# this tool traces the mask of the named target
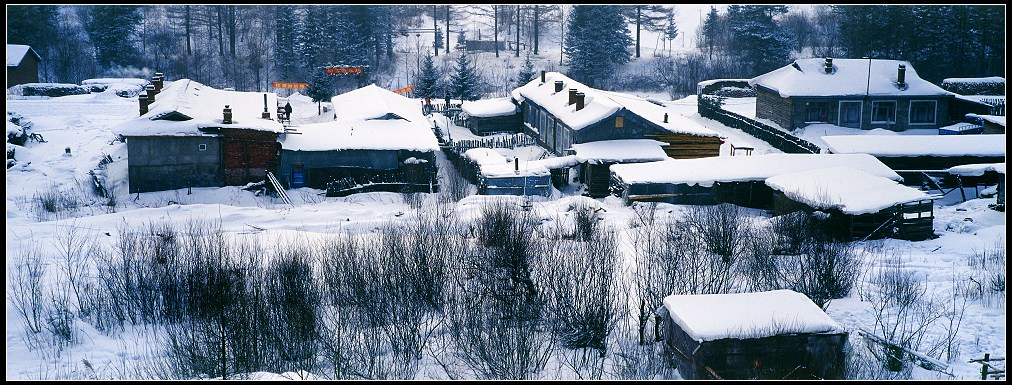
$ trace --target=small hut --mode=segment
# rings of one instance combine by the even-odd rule
[[[990,163],[988,164],[972,164],[956,166],[952,167],[947,170],[949,174],[956,176],[960,188],[967,186],[973,186],[978,198],[983,194],[977,189],[981,186],[986,186],[995,185],[994,195],[996,195],[995,210],[1004,211],[1005,191],[1005,163]]]
[[[843,374],[844,354],[848,333],[805,295],[791,290],[777,290],[764,292],[728,294],[672,295],[664,298],[661,309],[665,346],[670,352],[683,378],[691,380],[707,379],[840,379]]]
[[[461,108],[465,123],[472,133],[479,135],[488,135],[500,133],[520,133],[522,129],[522,117],[519,109],[510,97],[502,98],[466,102],[462,103]]]
[[[651,162],[669,159],[663,148],[667,143],[649,139],[624,139],[592,142],[572,145],[572,150],[579,160],[579,181],[586,185],[586,195],[595,198],[606,197],[610,192],[610,166],[616,164]]]
[[[775,212],[785,214],[800,210],[809,211],[817,210],[829,213],[832,227],[837,230],[836,236],[843,239],[881,238],[886,237],[916,241],[933,238],[933,200],[937,198],[915,188],[904,186],[890,179],[872,175],[849,167],[831,168],[784,174],[768,178],[764,183],[775,191]]]
[[[465,152],[463,156],[473,168],[472,172],[480,194],[487,195],[538,195],[546,197],[551,196],[552,182],[552,170],[571,167],[577,164],[576,156],[567,156],[528,161],[517,158],[509,159],[494,149],[484,148],[474,148]]]

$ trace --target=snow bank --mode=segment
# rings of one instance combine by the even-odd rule
[[[614,140],[591,142],[571,145],[580,161],[595,164],[606,162],[617,162],[624,163],[658,161],[669,159],[661,146],[669,144],[651,139],[628,139],[626,140]]]
[[[777,175],[766,179],[765,184],[777,191],[781,191],[790,199],[821,210],[830,209],[837,209],[846,214],[855,215],[874,213],[895,205],[931,198],[922,191],[902,185],[890,179],[872,175],[849,167],[833,167],[829,168]]]
[[[671,295],[664,298],[663,305],[674,322],[693,339],[700,342],[731,338],[762,338],[776,335],[806,333],[842,333],[846,331],[805,295],[791,290],[776,290],[764,292],[725,294]]]
[[[511,97],[500,98],[474,101],[469,101],[462,103],[461,108],[463,112],[473,117],[493,117],[513,115],[519,113],[519,108],[513,103]]]
[[[695,185],[710,187],[715,182],[734,182],[761,181],[777,175],[840,166],[849,167],[863,171],[869,174],[897,181],[903,180],[900,176],[873,156],[865,154],[766,154],[749,156],[728,156],[688,159],[673,159],[655,162],[624,164],[617,164],[610,167],[613,174],[626,184],[645,183],[662,183]]]
[[[831,153],[840,154],[848,154],[863,153],[881,157],[928,156],[944,157],[963,156],[1005,156],[1005,134],[994,135],[857,135],[825,136],[821,137]]]
[[[827,74],[824,70],[825,59],[821,58],[797,59],[791,64],[752,79],[748,83],[753,86],[761,86],[778,92],[781,97],[861,96],[865,95],[882,96],[913,96],[952,95],[954,94],[919,77],[911,64],[907,61],[878,59],[833,59],[833,71]],[[900,88],[896,85],[899,64],[906,65],[905,76],[906,88]]]

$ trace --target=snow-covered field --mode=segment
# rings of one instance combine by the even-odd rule
[[[6,252],[7,258],[6,379],[131,379],[138,375],[133,370],[145,360],[164,354],[151,335],[158,332],[147,328],[129,328],[119,333],[106,334],[80,319],[70,323],[78,336],[77,342],[61,348],[29,348],[25,323],[11,303],[12,267],[20,250],[34,246],[47,260],[43,284],[59,277],[58,258],[65,234],[75,231],[97,242],[113,244],[121,228],[168,222],[182,226],[194,219],[213,221],[227,234],[261,234],[267,236],[302,236],[343,232],[369,233],[388,221],[411,221],[414,212],[401,193],[364,193],[341,198],[323,198],[320,191],[306,188],[287,191],[295,203],[291,205],[235,187],[199,188],[139,194],[127,194],[126,144],[117,141],[110,128],[137,115],[137,98],[120,98],[108,92],[47,99],[6,100],[6,109],[21,114],[34,123],[34,131],[47,139],[45,143],[29,141],[24,147],[16,147],[17,164],[6,172]],[[860,242],[859,249],[875,251],[863,254],[866,271],[887,262],[896,263],[914,280],[925,283],[927,296],[936,298],[938,305],[959,310],[962,298],[952,295],[952,289],[980,280],[981,270],[967,261],[976,255],[997,250],[1004,254],[1006,231],[1005,214],[987,208],[994,198],[976,198],[971,188],[968,202],[962,202],[957,193],[936,201],[934,225],[937,238],[919,242],[888,240]],[[1006,313],[1003,291],[997,298],[969,299],[961,317],[951,311],[922,336],[925,341],[939,341],[959,322],[948,353],[937,353],[949,366],[943,373],[914,367],[909,378],[921,380],[980,379],[980,364],[968,362],[988,354],[997,358],[1006,356]],[[857,330],[872,330],[875,318],[867,294],[856,288],[847,297],[830,301],[826,313],[851,333],[851,343],[860,350],[865,344]],[[668,102],[666,108],[720,132],[730,141],[754,144],[756,154],[779,152],[759,140],[695,114],[695,97]],[[618,230],[622,253],[631,254],[629,222],[637,214],[616,197],[598,199],[604,223]],[[589,199],[557,192],[551,199],[533,201],[534,210],[545,220],[564,216],[574,203]],[[53,191],[79,198],[79,207],[54,216],[33,205],[35,196]],[[115,202],[91,194],[89,173],[107,154],[112,160],[106,171]],[[294,123],[317,121],[315,104],[300,95],[289,98],[296,112]],[[471,196],[453,205],[459,214],[478,213],[485,198]],[[415,379],[444,379],[437,366],[425,357]],[[295,373],[275,374],[261,373],[259,378],[319,378],[319,374]],[[570,371],[546,369],[542,379],[575,379]],[[680,212],[685,208],[659,203],[658,212]],[[832,127],[820,127],[818,135],[837,134]],[[723,145],[721,155],[729,155],[729,144]],[[746,102],[733,108],[747,111]],[[439,167],[450,167],[444,160]]]

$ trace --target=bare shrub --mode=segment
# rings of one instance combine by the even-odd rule
[[[443,203],[458,202],[462,199],[474,193],[475,188],[455,167],[441,167],[440,171],[440,192],[437,197],[438,201]]]
[[[724,203],[716,205],[697,205],[689,206],[685,220],[688,227],[699,241],[706,245],[707,250],[722,257],[725,263],[730,263],[740,257],[745,251],[750,228],[745,210],[736,205]]]
[[[54,242],[60,253],[60,258],[57,263],[63,273],[72,292],[79,312],[85,317],[90,310],[82,302],[83,287],[92,268],[94,249],[94,238],[90,231],[82,233],[76,225],[58,226],[56,238]]]
[[[975,273],[968,279],[973,283],[970,293],[974,299],[978,300],[986,306],[994,306],[1003,307],[1006,290],[1006,257],[1004,241],[999,239],[990,247],[973,251],[972,255],[967,257],[967,264]]]
[[[33,243],[19,243],[12,263],[8,265],[11,269],[7,275],[7,285],[8,301],[23,321],[26,331],[31,335],[40,333],[43,329],[45,322],[45,301],[42,283],[42,279],[45,274],[45,266],[40,250]]]
[[[70,213],[75,212],[83,203],[79,192],[72,189],[68,190],[61,189],[55,183],[51,183],[48,188],[42,190],[35,193],[32,198],[32,206],[30,210],[38,221],[43,221],[55,218],[60,219],[68,217]]]

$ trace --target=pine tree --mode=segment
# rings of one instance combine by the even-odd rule
[[[569,18],[563,49],[569,61],[569,76],[590,86],[601,83],[618,65],[626,63],[630,60],[630,54],[627,49],[632,43],[625,21],[620,11],[620,6],[575,5]]]
[[[462,100],[476,100],[480,98],[479,87],[479,79],[475,68],[470,56],[466,53],[462,52],[456,62],[455,73],[451,74],[450,84],[452,96]]]
[[[332,96],[333,86],[331,75],[326,74],[322,68],[316,68],[313,72],[311,80],[306,89],[306,95],[312,98],[313,101],[318,103],[318,114],[322,114],[321,107],[321,102],[330,100]]]
[[[296,31],[298,27],[295,15],[296,8],[293,6],[275,6],[274,11],[275,23],[274,40],[275,54],[275,66],[281,79],[290,81],[295,79],[297,58],[296,53]]]
[[[679,34],[679,31],[675,22],[673,14],[669,14],[667,22],[662,32],[664,37],[668,42],[668,48],[670,54],[671,46]]]
[[[434,64],[433,57],[427,53],[422,63],[421,71],[417,76],[414,91],[415,95],[422,98],[433,98],[439,96],[438,91],[442,89],[439,81],[440,75]]]
[[[97,62],[103,67],[136,65],[140,58],[140,53],[134,43],[137,39],[137,27],[143,21],[139,6],[109,5],[98,5],[90,7],[85,24],[85,28],[95,47]]]
[[[48,5],[31,6],[27,5],[8,5],[7,10],[7,44],[29,45],[41,53],[45,49],[55,44],[57,38],[58,6]]]
[[[526,84],[535,78],[536,74],[533,68],[533,64],[531,60],[530,53],[528,52],[523,65],[520,70],[517,76],[517,87],[522,86]]]
[[[791,49],[794,45],[792,39],[780,25],[774,20],[774,16],[788,12],[785,5],[729,5],[728,10],[728,18],[732,34],[732,40],[729,48],[734,52],[738,53],[739,60],[750,64],[750,72],[759,74],[771,71],[784,65],[788,61]]]
[[[720,20],[716,6],[711,6],[703,25],[703,34],[709,53],[709,60],[713,60],[713,47],[717,44],[720,28]]]

